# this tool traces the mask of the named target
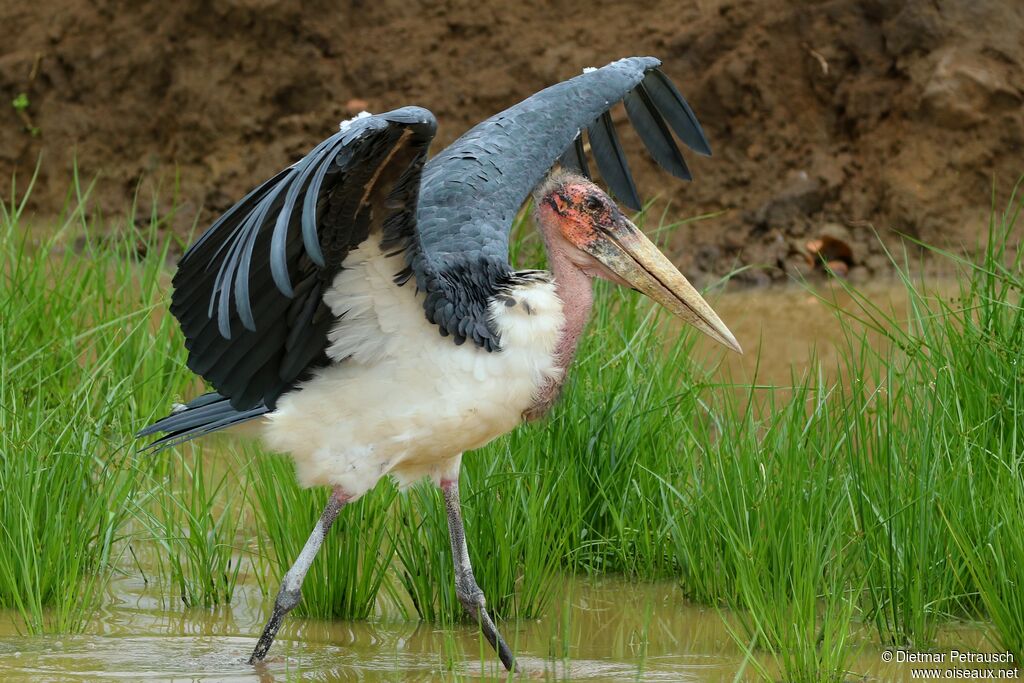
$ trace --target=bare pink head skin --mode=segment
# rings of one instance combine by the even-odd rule
[[[624,216],[612,199],[597,186],[585,178],[557,168],[534,192],[537,223],[546,245],[557,294],[563,303],[564,323],[556,349],[556,362],[565,372],[572,361],[589,316],[593,301],[592,280],[598,277],[638,290],[665,307],[672,313],[732,350],[743,353],[732,334],[707,303],[680,272],[634,224]],[[526,419],[536,419],[546,414],[557,398],[562,385],[560,381],[544,388],[531,408],[523,414]]]

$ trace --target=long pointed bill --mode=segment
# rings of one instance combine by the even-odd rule
[[[711,338],[738,353],[742,353],[742,349],[731,332],[697,291],[679,271],[633,223],[620,214],[610,230],[584,246],[587,251],[617,276]]]

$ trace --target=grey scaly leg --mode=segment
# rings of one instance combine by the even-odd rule
[[[301,587],[309,568],[317,554],[329,529],[349,498],[337,487],[332,493],[321,516],[295,562],[284,576],[281,587],[275,601],[272,616],[267,623],[248,663],[255,664],[262,661],[270,648],[286,614],[292,610],[301,600]]]
[[[457,480],[441,481],[441,487],[444,495],[454,564],[456,594],[461,604],[477,621],[484,635],[495,650],[506,669],[510,671],[516,671],[515,661],[511,651],[498,632],[485,607],[485,597],[475,580],[470,562],[461,513]]]

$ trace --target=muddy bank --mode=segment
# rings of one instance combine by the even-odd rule
[[[582,13],[574,2],[425,2],[415,8],[393,0],[289,3],[246,0],[161,4],[106,0],[43,0],[21,4],[7,0],[0,9],[7,35],[0,54],[0,179],[16,172],[24,183],[41,153],[44,161],[32,204],[39,213],[54,213],[65,198],[74,159],[87,179],[100,174],[93,198],[107,216],[124,213],[138,187],[146,204],[155,186],[167,205],[173,192],[182,203],[171,221],[177,231],[207,221],[257,182],[293,160],[355,111],[418,104],[432,109],[441,121],[440,142],[447,143],[472,124],[550,83],[627,54],[655,54],[685,92],[707,129],[716,156],[692,161],[696,182],[682,186],[652,167],[632,135],[625,135],[642,191],[672,200],[671,217],[723,211],[718,217],[685,226],[675,235],[674,256],[691,276],[717,274],[741,264],[762,265],[740,277],[757,284],[808,270],[807,243],[829,235],[849,247],[841,260],[852,279],[865,279],[888,268],[871,227],[888,239],[898,230],[940,244],[973,244],[985,224],[993,177],[1004,192],[1024,167],[1024,5],[1014,0],[803,1],[799,0],[649,0],[640,4],[597,1]]]

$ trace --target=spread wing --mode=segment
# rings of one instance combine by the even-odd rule
[[[530,193],[558,161],[589,176],[582,135],[587,134],[599,174],[619,201],[636,210],[642,204],[608,110],[623,101],[628,117],[655,161],[678,178],[690,179],[689,171],[672,133],[691,149],[705,156],[711,152],[698,120],[674,84],[660,71],[658,59],[635,57],[615,62],[547,88],[476,126],[428,162],[423,175],[417,222],[417,246],[407,254],[419,288],[426,292],[424,303],[427,318],[459,342],[468,338],[488,351],[501,346],[488,318],[488,300],[515,277],[508,259],[508,236],[514,217]]]
[[[437,127],[432,113],[419,107],[406,107],[391,112],[354,119],[295,164],[257,187],[218,219],[182,258],[175,276],[171,310],[180,323],[187,343],[189,368],[209,381],[234,410],[247,410],[262,405],[271,410],[279,396],[317,366],[326,364],[327,334],[334,318],[322,297],[348,253],[375,231],[380,231],[383,249],[404,250],[415,238],[416,207],[427,150]]]
[[[427,318],[458,344],[468,340],[490,351],[501,347],[488,315],[489,298],[518,279],[508,261],[508,232],[519,207],[557,161],[589,175],[583,141],[585,130],[597,168],[614,195],[627,206],[638,209],[641,202],[608,111],[620,101],[654,159],[676,177],[691,177],[672,133],[697,153],[711,153],[703,133],[690,107],[653,58],[628,58],[547,88],[474,127],[426,164],[426,154],[437,127],[431,112],[414,106],[354,120],[312,150],[306,157],[253,190],[220,218],[184,255],[175,276],[171,310],[180,322],[186,340],[189,367],[210,382],[218,392],[214,408],[222,411],[271,411],[278,397],[320,365],[326,364],[327,334],[335,319],[321,297],[350,251],[379,230],[383,248],[405,253],[407,268],[395,276],[399,286],[414,276]]]

